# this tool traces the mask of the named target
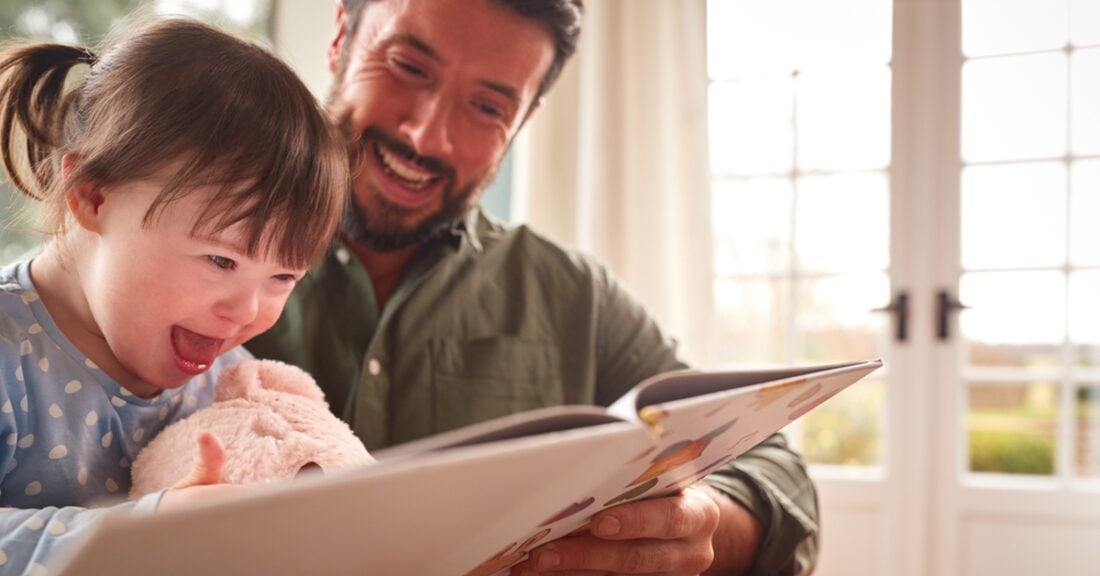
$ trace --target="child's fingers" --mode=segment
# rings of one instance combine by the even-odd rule
[[[217,484],[221,483],[226,456],[224,448],[215,436],[209,432],[203,432],[198,438],[198,457],[188,476],[176,483],[172,488],[183,488],[193,486]]]

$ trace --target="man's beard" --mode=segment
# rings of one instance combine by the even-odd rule
[[[368,181],[366,193],[374,200],[369,208],[360,204],[354,197],[345,210],[341,230],[347,238],[367,248],[378,251],[393,251],[434,240],[453,228],[462,220],[485,183],[491,181],[493,174],[489,173],[485,179],[471,181],[461,186],[457,186],[454,168],[438,159],[417,156],[410,146],[374,127],[368,127],[352,145],[350,162],[354,165],[367,162],[366,154],[376,154],[375,143],[379,143],[396,154],[411,159],[446,180],[442,193],[442,207],[411,227],[404,227],[403,220],[416,211],[389,200]],[[361,168],[352,174],[362,177]]]

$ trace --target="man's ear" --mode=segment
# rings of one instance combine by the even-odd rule
[[[94,232],[98,232],[100,227],[99,215],[104,199],[102,192],[98,186],[85,180],[71,182],[65,191],[66,204],[77,223],[84,229]],[[63,155],[61,164],[63,181],[68,182],[79,165],[79,159],[73,152]]]
[[[525,114],[519,126],[516,130],[517,133],[534,115],[536,111],[540,108],[545,97],[540,96],[532,102]]]
[[[347,40],[347,28],[346,13],[343,0],[336,0],[337,6],[337,10],[335,31],[327,53],[328,66],[331,74],[336,75],[340,69],[340,62],[344,48],[344,44]]]

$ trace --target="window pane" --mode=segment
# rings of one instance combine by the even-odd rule
[[[795,21],[796,65],[799,70],[836,67],[838,63],[846,66],[854,64],[888,64],[891,58],[892,2],[880,0],[802,0],[798,3]]]
[[[884,270],[889,263],[889,213],[888,180],[882,173],[850,173],[837,175],[804,178],[800,180],[797,201],[796,240],[798,264],[801,268],[816,271]]]
[[[0,186],[0,232],[0,265],[14,261],[41,243],[40,237],[37,233],[36,222],[38,203],[31,200],[19,192],[6,181],[1,181]]]
[[[221,26],[251,33],[255,37],[265,38],[268,34],[270,0],[263,1],[253,0],[153,0],[152,4],[157,14],[194,16],[215,23]]]
[[[1064,53],[1045,54],[1009,57],[966,62],[962,75],[962,155],[967,162],[1023,159],[1062,156],[1066,151],[1066,89],[1067,59]]]
[[[886,66],[863,68],[857,71],[799,75],[797,82],[798,167],[806,169],[835,170],[884,168],[890,160],[890,69]]]
[[[762,178],[744,181],[715,183],[713,187],[712,218],[715,241],[715,271],[723,276],[786,270],[790,263],[790,231],[792,202],[791,179]]]
[[[720,0],[709,0],[707,4],[708,39],[708,69],[712,79],[734,79],[764,75],[787,75],[794,69],[794,52],[792,19],[795,12],[792,0],[742,1]]]
[[[889,277],[884,273],[848,274],[830,278],[802,281],[799,285],[799,298],[797,312],[797,330],[800,336],[799,363],[823,363],[884,356],[889,343],[887,339],[889,316],[871,311],[886,304],[889,299]]]
[[[1070,312],[1069,316],[1070,330],[1070,338],[1073,346],[1076,365],[1083,367],[1100,367],[1100,270],[1074,272],[1069,276]]]
[[[827,401],[802,417],[803,430],[803,455],[810,462],[822,464],[865,466],[881,465],[882,459],[883,417],[882,410],[885,404],[884,384],[880,379],[866,378],[848,388],[841,394]]]
[[[788,360],[786,337],[789,332],[789,284],[783,280],[728,280],[718,279],[715,285],[715,293],[718,315],[719,362],[731,364],[763,364],[782,365]]]
[[[997,383],[976,383],[970,385],[968,422],[969,444],[969,467],[971,471],[1016,474],[1052,475],[1054,471],[1054,454],[1058,396],[1058,388],[1050,383],[1036,382],[1024,385]]]
[[[1076,402],[1076,459],[1075,457],[1077,475],[1089,477],[1100,477],[1100,387],[1082,387],[1077,391]]]
[[[1100,215],[1100,160],[1077,161],[1071,167],[1071,200],[1070,211],[1071,225],[1070,248],[1071,262],[1075,265],[1100,265],[1100,228],[1097,224],[1097,215]]]
[[[1064,264],[1066,257],[1065,167],[1062,163],[1045,162],[1010,165],[973,167],[963,170],[961,188],[962,201],[961,244],[963,266],[968,269],[1033,266],[1051,266]]]
[[[1100,154],[1100,48],[1073,52],[1071,78],[1072,85],[1071,110],[1072,149],[1074,154]]]
[[[985,366],[1051,367],[1059,364],[1065,325],[1065,277],[1057,272],[991,272],[963,274],[960,284],[960,300],[971,307],[960,314],[960,325],[971,366]]]
[[[792,103],[792,81],[788,78],[715,83],[710,86],[710,118],[711,168],[717,174],[763,174],[789,171],[792,165],[793,150]]]
[[[1064,46],[1068,40],[1068,0],[962,0],[962,45],[964,53],[969,56],[997,54],[1052,49]]]
[[[1070,38],[1072,43],[1077,46],[1094,45],[1100,44],[1100,3],[1096,0],[1070,0]]]

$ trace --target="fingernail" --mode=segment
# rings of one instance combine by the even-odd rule
[[[621,529],[621,525],[618,519],[612,516],[608,516],[599,521],[596,526],[596,536],[613,536],[618,534]]]
[[[543,570],[556,568],[561,563],[561,557],[557,552],[551,549],[543,549],[537,556],[534,563],[536,569]]]

